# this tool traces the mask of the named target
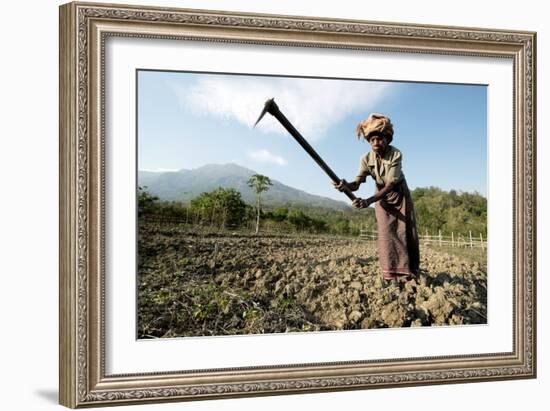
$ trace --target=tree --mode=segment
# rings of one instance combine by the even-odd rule
[[[153,213],[158,208],[158,204],[159,198],[150,194],[147,190],[147,188],[145,185],[144,187],[138,186],[137,201],[138,199],[138,215],[149,214]]]
[[[469,231],[486,235],[487,227],[487,199],[478,193],[457,192],[456,190],[445,191],[435,187],[428,187],[426,188],[416,188],[412,193],[418,228],[423,234],[425,230],[432,232],[438,232],[438,231],[459,233],[463,235],[468,235]]]
[[[257,204],[257,211],[256,228],[255,232],[258,233],[259,229],[260,218],[261,208],[261,193],[268,190],[271,185],[274,185],[268,177],[263,175],[257,174],[252,175],[247,182],[249,187],[253,188],[256,194]]]
[[[225,189],[221,187],[213,191],[202,193],[191,201],[190,208],[193,213],[200,216],[202,220],[206,222],[210,221],[211,224],[217,223],[220,227],[239,226],[242,222],[246,212],[246,203],[242,200],[239,192],[232,188]]]
[[[287,217],[289,213],[289,209],[286,207],[282,207],[275,209],[272,213],[272,219],[275,221],[280,222],[284,221]]]

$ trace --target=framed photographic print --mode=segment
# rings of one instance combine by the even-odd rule
[[[60,7],[60,403],[71,408],[135,403],[514,379],[536,377],[535,225],[536,33],[210,11],[81,3],[70,3]]]

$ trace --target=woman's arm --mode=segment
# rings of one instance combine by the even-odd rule
[[[372,196],[366,199],[358,198],[351,203],[356,208],[366,208],[383,198],[386,194],[394,188],[396,182],[388,182],[382,189],[377,192]]]
[[[366,200],[367,201],[371,204],[376,202],[383,198],[386,194],[394,188],[395,184],[395,182],[391,181],[386,183],[384,187]]]

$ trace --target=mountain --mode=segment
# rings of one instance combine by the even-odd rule
[[[163,200],[187,202],[202,193],[214,190],[219,187],[226,188],[233,188],[240,192],[244,201],[251,204],[255,202],[255,193],[247,184],[248,179],[257,172],[232,163],[227,164],[210,164],[191,170],[184,169],[174,172],[162,172],[138,171],[138,186],[147,187],[147,191]],[[345,210],[350,208],[349,204],[324,197],[315,195],[290,187],[272,179],[272,185],[267,192],[262,193],[262,202],[266,205],[276,206],[285,205],[298,205]]]

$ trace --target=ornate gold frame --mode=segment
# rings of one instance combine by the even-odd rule
[[[82,3],[70,3],[60,7],[60,403],[69,407],[76,407],[296,393],[526,378],[534,378],[536,374],[535,261],[536,198],[535,60],[536,34],[528,32],[401,24],[286,16]],[[103,80],[104,42],[108,36],[184,39],[269,45],[321,47],[497,57],[512,59],[514,66],[514,259],[514,352],[477,355],[298,365],[115,376],[105,375],[103,298],[104,288],[104,218]]]

